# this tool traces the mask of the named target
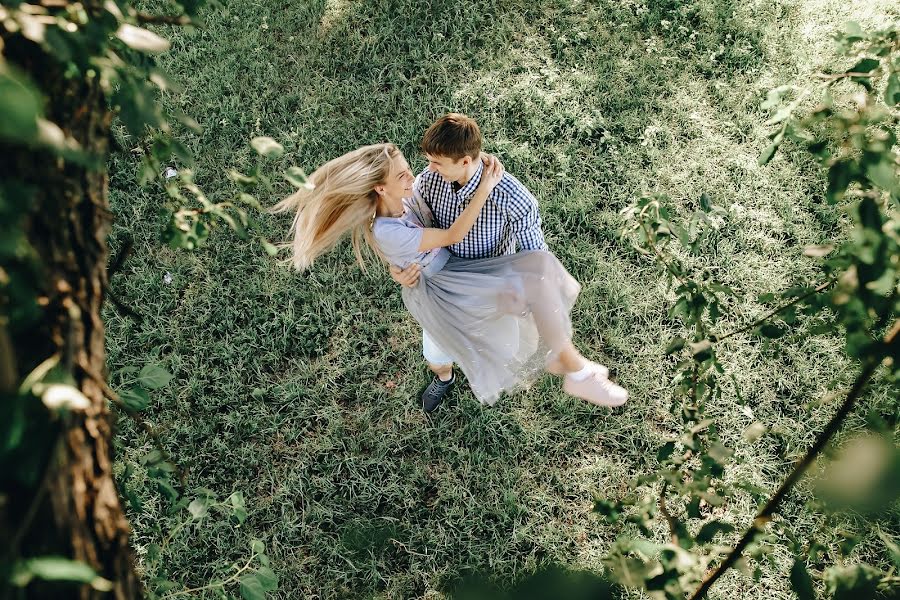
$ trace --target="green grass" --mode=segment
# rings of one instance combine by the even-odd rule
[[[672,366],[662,351],[680,327],[666,314],[672,295],[656,268],[619,237],[620,211],[644,192],[666,192],[682,215],[694,210],[703,191],[730,212],[710,252],[700,258],[748,299],[734,306],[729,322],[737,326],[765,313],[753,298],[817,273],[802,247],[841,235],[847,217],[823,201],[822,177],[800,152],[782,154],[764,169],[755,164],[768,132],[758,104],[772,86],[806,79],[833,59],[827,35],[850,17],[875,25],[898,13],[889,1],[550,1],[491,0],[475,3],[406,0],[305,2],[227,2],[206,14],[204,30],[172,33],[173,49],[160,62],[185,88],[164,98],[166,106],[197,118],[205,132],[181,136],[196,156],[196,179],[215,199],[228,193],[224,170],[253,162],[249,138],[272,135],[289,150],[283,162],[308,169],[362,144],[391,140],[402,147],[414,169],[425,166],[415,149],[427,124],[448,110],[462,111],[479,120],[488,146],[539,197],[548,243],[584,288],[573,316],[581,350],[609,365],[633,396],[626,408],[610,412],[567,398],[552,378],[485,410],[462,385],[430,420],[414,399],[426,380],[417,326],[404,311],[397,288],[380,267],[362,275],[346,245],[300,276],[275,263],[257,246],[217,232],[206,250],[175,254],[159,244],[161,189],[137,186],[136,140],[119,137],[123,149],[110,163],[112,201],[117,218],[112,245],[128,233],[138,249],[112,284],[115,293],[146,316],[143,324],[107,312],[110,369],[159,360],[176,375],[173,383],[156,394],[147,415],[187,474],[183,490],[208,487],[221,496],[243,490],[250,518],[242,528],[214,518],[175,536],[165,556],[172,579],[200,586],[246,555],[250,538],[264,539],[281,583],[281,598],[439,598],[465,573],[479,570],[506,584],[551,561],[596,571],[617,532],[591,515],[592,497],[622,495],[631,477],[654,468],[658,440],[677,431],[669,390]],[[770,344],[745,336],[727,341],[720,353],[754,414],[744,415],[732,390],[710,412],[742,462],[733,473],[772,489],[829,418],[835,403],[828,390],[846,385],[855,372],[837,340],[801,334]],[[712,598],[790,598],[786,549],[759,580],[733,573],[716,585]],[[153,485],[132,481],[146,509],[130,516],[139,555],[163,538],[181,517],[169,515]],[[835,546],[839,540],[823,516],[803,509],[804,491],[783,512],[798,534]],[[120,461],[136,461],[151,445],[127,420],[120,421]],[[866,405],[896,420],[889,389],[874,388]],[[871,534],[854,557],[886,566],[884,550]],[[745,527],[756,507],[748,500],[725,506],[726,518]],[[741,442],[741,431],[756,418],[772,431],[753,446]],[[836,518],[840,528],[865,534],[871,526],[847,516]],[[286,235],[287,220],[264,217],[274,240]],[[878,526],[897,535],[897,515],[888,515]],[[863,426],[858,415],[846,429]]]

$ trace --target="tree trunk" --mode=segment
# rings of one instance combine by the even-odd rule
[[[34,209],[25,221],[25,231],[43,266],[39,296],[43,309],[41,323],[22,332],[11,326],[13,363],[19,381],[46,358],[58,353],[61,364],[74,376],[78,387],[91,403],[89,410],[75,413],[54,424],[56,443],[48,444],[45,475],[34,490],[16,490],[0,509],[0,532],[15,532],[14,559],[57,554],[87,563],[103,577],[113,582],[115,598],[141,598],[143,590],[134,568],[134,556],[128,542],[130,531],[113,477],[113,421],[98,378],[106,379],[105,346],[101,309],[107,287],[108,232],[112,221],[107,199],[108,179],[103,167],[94,170],[68,162],[47,153],[21,147],[0,149],[0,180],[16,179],[30,186],[30,205]],[[109,140],[111,116],[97,76],[66,78],[58,64],[51,63],[37,47],[23,41],[16,47],[6,46],[5,56],[33,77],[49,100],[46,115],[86,150],[105,161]],[[109,598],[108,594],[83,585],[33,583],[26,588],[27,597],[61,598]],[[43,418],[51,419],[49,412],[42,411]]]

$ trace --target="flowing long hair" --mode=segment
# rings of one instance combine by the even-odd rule
[[[327,162],[310,175],[308,179],[310,186],[302,188],[281,201],[272,208],[273,213],[296,211],[292,227],[292,240],[282,246],[291,248],[293,255],[291,261],[296,270],[302,271],[310,267],[314,260],[331,248],[349,231],[354,252],[361,267],[366,270],[361,247],[365,241],[378,257],[384,258],[373,236],[371,225],[378,199],[375,186],[386,181],[391,171],[392,159],[400,153],[395,144],[383,143],[365,146]]]

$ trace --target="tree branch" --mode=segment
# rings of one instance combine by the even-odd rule
[[[668,487],[668,482],[665,482],[661,490],[659,498],[659,505],[660,511],[666,520],[670,531],[670,539],[673,544],[678,544],[677,527],[677,523],[668,510],[666,503],[665,495]]]
[[[220,587],[223,589],[228,585],[234,582],[237,582],[240,575],[244,572],[251,568],[253,559],[258,555],[254,553],[244,566],[225,580],[208,584],[204,586],[176,591],[168,594],[163,597],[164,600],[188,594],[192,594],[197,592]]]
[[[14,353],[12,343],[6,327],[6,322],[0,319],[0,394],[13,394],[17,386],[17,372],[16,357]]]
[[[882,361],[871,356],[864,363],[863,369],[856,379],[845,401],[820,434],[805,456],[795,465],[794,469],[767,503],[757,514],[752,524],[732,551],[719,566],[705,577],[697,591],[691,596],[690,600],[699,600],[703,598],[718,578],[736,563],[742,552],[753,540],[775,513],[782,501],[838,430],[862,393],[865,386]],[[898,332],[900,332],[900,320],[897,320],[883,341],[890,348],[896,341]]]
[[[811,291],[798,297],[787,303],[773,310],[765,316],[750,324],[728,333],[721,336],[715,336],[710,338],[710,342],[719,342],[731,337],[755,328],[764,323],[773,316],[788,308],[797,304],[809,297],[814,295],[820,293],[835,283],[836,278],[832,278],[816,287]]]

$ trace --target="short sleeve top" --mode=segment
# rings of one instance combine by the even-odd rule
[[[416,199],[404,199],[405,212],[399,218],[376,217],[373,226],[373,234],[382,252],[391,264],[404,268],[413,263],[418,263],[422,269],[421,274],[427,277],[439,271],[450,257],[450,252],[445,248],[437,248],[424,252],[418,250],[425,227],[431,225],[431,213],[423,203]]]

